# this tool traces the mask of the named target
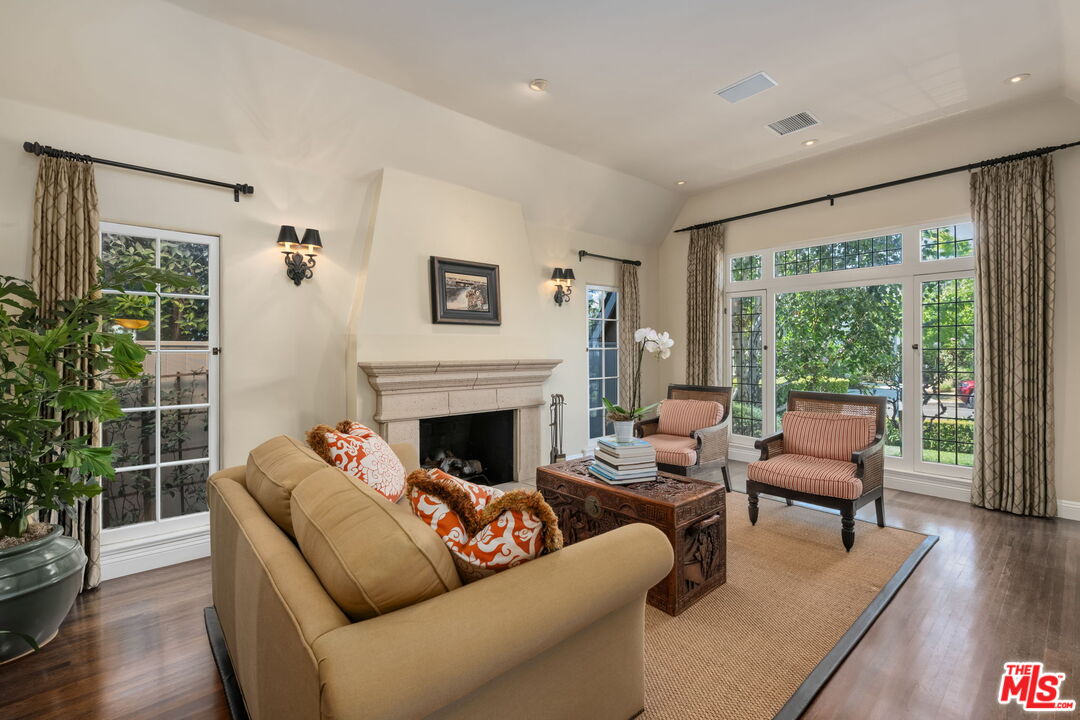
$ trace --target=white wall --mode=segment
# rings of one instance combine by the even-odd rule
[[[519,203],[456,185],[388,168],[383,174],[356,327],[356,354],[357,360],[562,359],[548,384],[548,393],[563,393],[567,399],[564,449],[570,454],[581,452],[589,442],[585,404],[586,352],[585,287],[589,284],[617,286],[618,264],[593,258],[578,262],[577,249],[645,260],[640,276],[644,323],[654,308],[655,248],[629,246],[600,236],[527,223]],[[503,324],[498,327],[431,324],[428,264],[432,255],[499,264]],[[569,303],[559,307],[554,304],[551,267],[572,267],[578,279]],[[374,411],[373,392],[363,376],[358,381],[361,418],[369,418]]]
[[[878,141],[802,161],[789,167],[750,177],[689,198],[675,223],[675,228],[889,180],[1031,149],[1080,139],[1080,106],[1060,97],[1046,97],[1037,102],[1000,108],[949,119]],[[733,253],[970,213],[968,173],[961,173],[842,199],[832,207],[824,203],[731,223],[727,229],[727,250]],[[1055,389],[1058,400],[1056,423],[1057,484],[1059,499],[1075,503],[1080,500],[1080,419],[1067,411],[1066,401],[1080,393],[1080,323],[1080,289],[1075,284],[1080,268],[1080,148],[1055,154],[1057,189],[1057,271]],[[659,322],[685,333],[685,291],[687,234],[669,234],[660,249],[660,285],[670,291],[663,302]],[[680,381],[685,371],[685,355],[678,348],[661,381]]]
[[[513,303],[522,316],[527,293],[535,294],[541,327],[570,327],[583,312],[579,296],[567,307],[556,310],[538,281],[555,261],[571,266],[577,247],[615,254],[655,257],[647,247],[665,232],[682,200],[670,190],[603,168],[451,111],[344,68],[156,0],[9,0],[0,7],[0,212],[0,273],[28,276],[31,209],[36,159],[20,149],[24,139],[133,163],[253,185],[256,194],[233,204],[231,192],[102,167],[96,171],[103,219],[221,235],[222,239],[222,389],[223,463],[241,463],[250,447],[274,433],[296,433],[349,412],[350,332],[364,304],[364,278],[382,167],[461,185],[449,194],[477,191],[506,199],[528,228],[512,237],[521,251],[510,264],[523,284]],[[321,229],[325,249],[312,280],[297,288],[287,281],[274,240],[281,223]],[[553,329],[548,334],[557,347],[535,347],[539,355],[568,357],[554,384],[580,408],[585,403],[584,349],[565,345]],[[427,267],[408,266],[390,275],[402,292],[427,288]],[[506,323],[488,350],[502,352],[528,334],[529,325]],[[422,218],[439,192],[416,201],[398,200],[407,212]],[[612,281],[613,266],[589,265],[598,280]],[[442,247],[448,240],[436,233],[426,241]],[[368,344],[390,354],[396,345]],[[452,237],[468,236],[463,226]]]

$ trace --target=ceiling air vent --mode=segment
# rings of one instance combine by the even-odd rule
[[[764,72],[759,72],[714,93],[732,103],[735,103],[776,86],[776,82]]]
[[[768,127],[781,136],[795,132],[819,124],[818,120],[808,112],[801,112],[769,124]]]

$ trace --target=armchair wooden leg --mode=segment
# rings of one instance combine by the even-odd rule
[[[842,541],[845,548],[848,552],[853,547],[855,539],[854,520],[855,508],[853,503],[841,510],[842,533]]]
[[[877,525],[880,527],[885,527],[884,512],[883,494],[875,499],[875,507],[877,519]]]
[[[758,518],[758,496],[755,490],[750,490],[748,487],[748,508],[750,521],[752,525],[755,525]]]
[[[728,493],[732,492],[732,489],[727,465],[725,463],[721,468],[725,489]]]

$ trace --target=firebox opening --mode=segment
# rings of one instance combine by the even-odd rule
[[[437,417],[420,419],[420,459],[423,467],[438,467],[450,474],[479,484],[492,485],[514,481],[514,465],[513,410]]]

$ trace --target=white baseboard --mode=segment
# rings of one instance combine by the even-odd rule
[[[940,476],[935,476],[894,469],[885,469],[885,488],[899,490],[964,502],[970,502],[970,480]]]
[[[1076,501],[1059,500],[1057,517],[1069,520],[1080,521],[1080,502]]]
[[[103,544],[101,553],[102,581],[210,556],[209,527],[203,526],[179,530],[149,537],[135,538]]]

